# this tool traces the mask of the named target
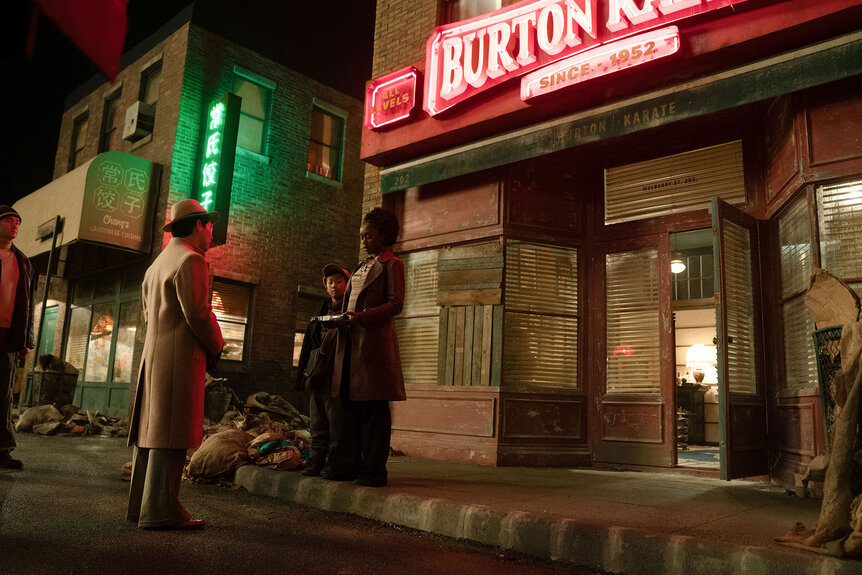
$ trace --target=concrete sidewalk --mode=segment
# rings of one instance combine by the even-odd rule
[[[237,469],[235,481],[253,493],[289,500],[310,507],[346,513],[457,538],[461,538],[571,564],[631,575],[646,574],[862,574],[862,561],[838,559],[792,549],[775,544],[773,538],[783,534],[799,521],[812,528],[818,519],[820,501],[788,496],[783,489],[763,482],[725,481],[675,474],[567,469],[500,468],[393,456],[389,464],[389,486],[376,489],[306,477],[296,472],[280,472],[249,465]]]

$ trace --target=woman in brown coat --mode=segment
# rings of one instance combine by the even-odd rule
[[[353,480],[358,484],[373,487],[386,485],[391,422],[390,401],[406,400],[394,319],[403,307],[405,288],[403,263],[384,247],[393,244],[398,236],[399,225],[395,214],[381,208],[376,208],[364,216],[359,236],[369,257],[356,268],[348,283],[344,298],[343,310],[349,317],[340,327],[334,362],[332,395],[342,398],[343,424],[338,451],[331,462],[331,468],[324,478],[342,481]]]

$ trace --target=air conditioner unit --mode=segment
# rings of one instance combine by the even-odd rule
[[[146,136],[152,134],[154,125],[154,107],[141,101],[137,101],[130,106],[126,111],[125,121],[123,131],[123,139],[129,141],[134,142],[141,139]]]

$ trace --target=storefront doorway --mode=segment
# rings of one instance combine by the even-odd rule
[[[613,238],[599,243],[592,272],[598,279],[599,334],[604,335],[604,347],[594,352],[605,360],[599,368],[595,460],[600,464],[693,468],[730,478],[767,474],[766,416],[760,318],[760,239],[757,221],[735,206],[747,203],[742,140],[732,140],[721,144],[604,169],[604,235]]]
[[[677,466],[685,468],[720,471],[720,415],[716,344],[715,288],[713,232],[710,228],[670,234],[675,352],[675,418],[677,449]]]
[[[144,269],[138,265],[80,279],[75,282],[69,314],[65,348],[65,359],[77,368],[80,372],[74,402],[82,410],[97,411],[111,417],[125,417],[129,407],[129,390],[134,372],[135,345],[140,345],[137,332],[141,319],[141,304],[140,287]]]

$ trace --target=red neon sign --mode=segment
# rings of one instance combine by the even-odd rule
[[[675,25],[607,44],[565,59],[525,75],[521,81],[521,99],[526,101],[564,88],[674,54],[680,49],[679,30]]]
[[[437,28],[427,42],[423,108],[432,116],[508,80],[611,41],[710,11],[740,3],[746,0],[523,0],[508,7],[478,17]]]
[[[371,129],[378,129],[402,121],[410,116],[416,105],[416,90],[418,73],[416,69],[411,66],[371,81],[366,89],[365,118],[365,126]]]

